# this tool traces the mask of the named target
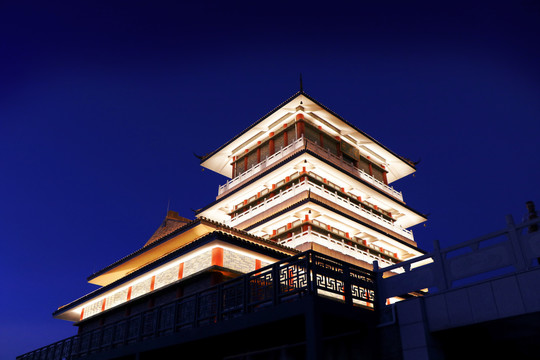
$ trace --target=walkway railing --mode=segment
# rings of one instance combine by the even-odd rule
[[[68,338],[17,357],[21,360],[39,359],[56,360],[64,359],[68,360],[82,358],[89,355],[164,336],[184,330],[208,326],[274,307],[286,301],[293,301],[305,296],[323,296],[353,306],[362,306],[373,308],[375,297],[375,287],[373,273],[364,269],[313,251],[308,251],[297,255],[197,293],[160,306],[107,325],[95,330]]]
[[[530,220],[516,226],[511,215],[506,218],[507,224],[506,228],[466,242],[440,250],[439,241],[434,241],[434,252],[390,266],[380,268],[377,272],[378,280],[378,299],[381,306],[389,298],[429,288],[431,292],[445,291],[453,288],[458,283],[484,281],[490,278],[490,274],[499,271],[510,271],[519,272],[538,266],[540,257],[540,231],[528,232],[529,226],[540,226],[540,219]],[[401,274],[392,277],[382,278],[382,274],[387,271],[399,271]]]

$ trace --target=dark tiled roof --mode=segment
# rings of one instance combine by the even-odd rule
[[[160,226],[150,238],[145,245],[145,246],[169,234],[190,222],[192,220],[179,216],[177,212],[172,211],[168,211],[168,213],[166,217]]]

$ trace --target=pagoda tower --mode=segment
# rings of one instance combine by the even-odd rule
[[[374,260],[384,267],[422,254],[415,241],[410,227],[425,221],[426,217],[406,204],[400,191],[396,190],[389,184],[416,171],[414,163],[398,155],[305,93],[301,90],[219,148],[201,159],[201,166],[231,178],[218,191],[216,201],[198,211],[197,216],[211,219],[226,225],[301,251],[312,249],[370,269]]]

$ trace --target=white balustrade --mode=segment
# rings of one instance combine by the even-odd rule
[[[381,264],[388,266],[394,265],[395,264],[388,260],[354,246],[346,244],[343,240],[334,239],[323,234],[309,230],[308,230],[301,233],[280,241],[277,243],[293,248],[295,248],[305,243],[311,242],[312,243],[316,243],[329,249],[337,251],[343,254],[348,255],[356,259],[364,261],[371,264],[373,261],[377,260]],[[403,269],[398,268],[394,270],[397,274],[403,272]]]
[[[340,157],[334,154],[327,149],[320,146],[316,143],[307,139],[306,140],[308,144],[308,148],[339,166],[345,169],[354,175],[358,176],[362,179],[368,182],[392,196],[397,198],[403,202],[403,196],[401,192],[396,190],[392,187],[377,179],[372,176],[364,171],[345,161]]]
[[[307,139],[301,137],[291,144],[283,148],[259,163],[254,165],[249,169],[233,179],[229,180],[226,184],[219,186],[218,192],[218,196],[222,195],[247,179],[260,172],[287,156],[295,152],[303,147],[307,143],[310,150],[311,150],[327,159],[356,176],[384,191],[388,194],[402,201],[403,201],[403,196],[401,192],[396,190],[392,187],[379,180],[362,170],[345,161],[328,150]]]
[[[363,208],[363,207],[352,202],[347,198],[342,197],[335,192],[333,192],[325,188],[309,182],[312,193],[319,195],[340,205],[356,213],[358,213],[376,223],[403,235],[409,239],[414,240],[413,234],[411,230],[408,230],[388,220],[383,217]]]
[[[296,184],[287,190],[281,191],[273,197],[265,199],[262,203],[258,204],[235,216],[225,224],[233,227],[241,222],[246,220],[267,210],[273,206],[283,202],[304,191],[311,190],[311,192],[333,202],[366,218],[388,229],[398,233],[414,241],[413,232],[404,228],[358,205],[330,190],[306,180]]]
[[[276,152],[272,155],[267,157],[259,163],[254,165],[249,169],[239,175],[233,179],[229,180],[226,184],[219,186],[218,192],[218,196],[222,195],[229,190],[241,183],[245,180],[258,173],[299,149],[304,146],[304,139],[305,138],[301,137],[292,143]]]

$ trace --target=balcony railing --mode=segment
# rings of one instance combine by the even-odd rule
[[[345,161],[328,150],[307,139],[301,137],[291,144],[283,148],[259,163],[254,165],[249,169],[233,179],[229,180],[226,184],[219,186],[218,193],[218,197],[223,195],[244,181],[269,167],[285,157],[294,153],[306,146],[306,148],[320,155],[334,164],[354,175],[382,190],[393,197],[403,201],[403,196],[401,192],[396,190],[392,187],[377,179],[364,171]]]
[[[236,177],[226,182],[226,184],[219,186],[218,193],[218,197],[224,194],[245,180],[258,173],[282,159],[287,156],[295,152],[300,149],[304,147],[304,139],[305,138],[301,137],[289,145],[283,148],[276,152],[272,155],[267,157],[259,163],[254,165],[249,169]]]
[[[346,255],[348,255],[356,259],[364,261],[370,264],[374,261],[378,261],[379,267],[396,265],[395,263],[374,254],[368,252],[356,246],[347,244],[345,241],[336,239],[309,229],[308,230],[278,242],[280,244],[294,248],[308,242],[316,243],[329,249],[337,251]],[[397,273],[403,272],[405,270],[399,268],[392,270]]]
[[[235,226],[244,221],[271,208],[275,205],[283,202],[304,191],[310,190],[312,193],[318,195],[339,205],[372,221],[411,240],[415,240],[412,231],[404,228],[391,221],[387,220],[383,216],[375,214],[359,205],[356,204],[341,196],[336,192],[325,188],[309,181],[306,179],[286,190],[282,191],[273,197],[266,199],[261,203],[248,209],[248,210],[235,216],[229,221],[224,223],[229,226]]]
[[[388,194],[402,201],[403,201],[403,196],[401,192],[394,189],[394,188],[375,178],[363,170],[356,167],[348,162],[345,161],[340,157],[334,154],[329,150],[320,146],[316,143],[307,139],[306,140],[308,149],[316,153],[352,174],[359,177],[380,189],[384,191]]]
[[[372,310],[375,299],[375,287],[373,273],[367,270],[313,251],[308,251],[297,255],[197,293],[126,318],[95,330],[68,338],[17,357],[18,360],[35,360],[39,359],[56,360],[64,359],[68,360],[83,358],[88,355],[107,351],[186,330],[224,322],[251,313],[273,308],[281,303],[293,301],[305,296],[323,296],[353,306],[363,306]]]

